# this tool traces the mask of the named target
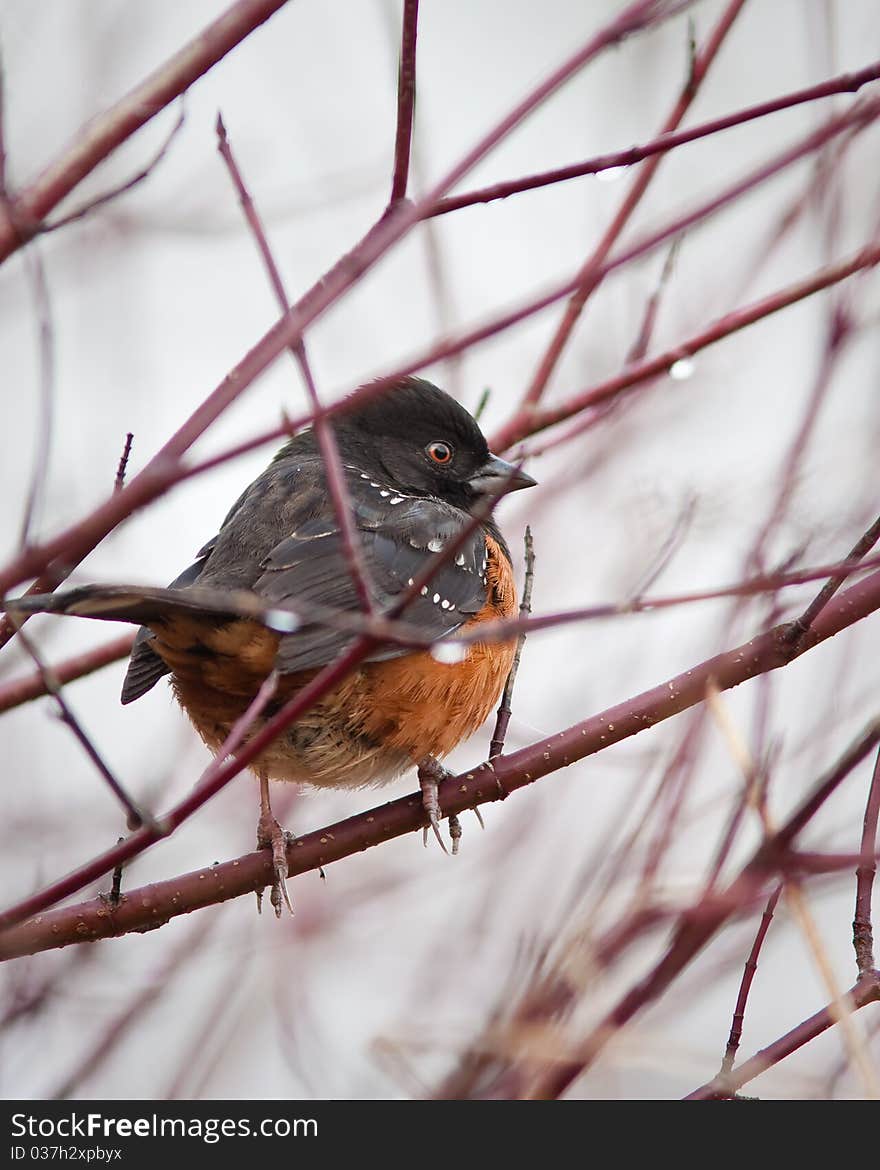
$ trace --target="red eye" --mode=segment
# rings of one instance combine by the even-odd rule
[[[431,460],[438,464],[445,465],[451,462],[453,455],[453,449],[448,443],[441,441],[435,441],[426,446],[426,452]]]

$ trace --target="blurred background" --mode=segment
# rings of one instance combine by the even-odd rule
[[[12,1097],[385,1098],[432,1094],[476,1043],[501,1064],[532,1059],[549,1037],[485,1031],[511,1011],[539,968],[562,954],[578,994],[551,1042],[573,1044],[646,969],[666,941],[660,928],[599,973],[592,960],[595,940],[627,914],[639,890],[675,907],[698,891],[743,780],[716,723],[686,714],[484,809],[486,832],[467,814],[461,855],[453,860],[411,835],[292,882],[294,918],[258,917],[251,897],[176,920],[158,931],[8,962],[0,972],[0,1093]],[[131,192],[35,245],[44,266],[53,355],[50,455],[31,535],[45,538],[77,520],[110,492],[127,431],[135,434],[129,473],[138,470],[276,319],[275,303],[215,144],[219,110],[292,296],[300,296],[382,213],[391,185],[401,4],[388,0],[291,3],[195,84],[184,100],[185,122],[158,167]],[[537,547],[534,612],[628,599],[656,569],[655,593],[709,588],[782,563],[818,564],[843,558],[878,510],[878,278],[870,271],[725,340],[627,399],[581,434],[529,459],[540,487],[504,502],[499,520],[518,559],[527,521]],[[874,125],[793,167],[682,237],[663,277],[668,248],[609,276],[592,299],[546,393],[553,403],[618,372],[637,341],[651,294],[660,293],[649,353],[664,351],[723,315],[877,239],[880,134]],[[633,176],[612,171],[457,212],[421,225],[306,334],[319,391],[332,400],[454,329],[480,320],[577,270],[615,214]],[[8,180],[13,189],[31,179],[75,134],[223,11],[221,2],[2,1],[0,12]],[[420,16],[412,194],[427,188],[530,89],[623,6],[615,2],[424,0]],[[659,683],[769,624],[768,601],[722,601],[537,633],[526,644],[507,748],[524,746]],[[47,698],[3,716],[2,892],[6,906],[109,846],[125,829],[120,810]],[[689,27],[684,13],[608,52],[545,104],[473,171],[460,190],[523,175],[653,139],[687,78]],[[878,710],[880,647],[876,617],[722,700],[741,737],[767,763],[772,814],[779,820]],[[760,909],[725,929],[661,1000],[612,1043],[571,1096],[679,1097],[716,1072]],[[879,55],[876,5],[869,0],[747,0],[685,119],[692,125],[865,65]],[[128,790],[158,812],[188,792],[209,758],[163,684],[130,708],[118,705],[123,664],[70,685],[66,697]],[[71,580],[167,583],[216,530],[231,502],[272,456],[271,445],[182,484],[112,533]],[[2,560],[15,554],[44,419],[39,306],[33,264],[19,253],[0,270]],[[850,103],[850,95],[795,108],[683,147],[665,158],[622,238],[624,245],[720,191]],[[473,409],[488,388],[483,428],[490,435],[511,417],[561,316],[560,304],[425,373]],[[745,1021],[744,1057],[820,1008],[829,998],[784,900],[769,933]],[[136,860],[124,874],[127,889],[238,855],[253,848],[258,787],[242,775],[173,836]],[[195,453],[210,455],[306,409],[299,373],[286,353],[207,433]],[[833,1030],[749,1086],[766,1097],[862,1095]],[[809,884],[808,900],[841,987],[854,982],[851,875]],[[413,789],[412,775],[381,792],[278,794],[278,818],[301,834]],[[61,211],[132,176],[160,149],[180,111],[168,108],[87,179]],[[808,833],[809,847],[856,851],[870,770],[862,765]],[[48,617],[29,626],[51,662],[116,636],[119,628]],[[727,5],[706,0],[689,11],[700,44]],[[13,643],[0,657],[0,682],[33,669]],[[450,758],[454,768],[485,758],[490,727]],[[730,857],[731,874],[760,837],[749,817]],[[783,593],[774,621],[805,606],[815,585]],[[875,1007],[854,1019],[880,1063]],[[832,321],[844,319],[844,340],[830,346]],[[525,443],[537,452],[561,429]]]

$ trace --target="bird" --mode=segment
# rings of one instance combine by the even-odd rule
[[[271,812],[269,781],[290,781],[309,787],[358,788],[387,783],[418,766],[429,821],[440,838],[436,789],[441,760],[482,725],[499,699],[515,654],[515,639],[478,641],[472,636],[475,625],[516,617],[518,602],[510,551],[490,511],[501,494],[537,484],[521,469],[491,453],[478,423],[455,398],[425,379],[406,376],[378,393],[354,395],[351,407],[330,417],[363,573],[374,613],[391,613],[420,635],[421,645],[377,641],[354,669],[275,739],[251,764],[261,784],[257,848],[271,848],[273,857],[272,904],[277,916],[288,905],[286,847],[290,839]],[[318,435],[313,425],[291,437],[232,505],[218,531],[166,590],[96,584],[18,600],[19,611],[63,613],[139,624],[122,687],[123,705],[145,696],[164,676],[205,745],[215,754],[271,674],[277,688],[248,731],[251,736],[322,669],[350,648],[358,637],[357,622],[341,620],[363,614],[363,592],[351,570],[351,551],[330,492]],[[458,545],[429,581],[414,589],[417,576],[452,542]],[[468,640],[449,651],[448,639],[469,630]]]

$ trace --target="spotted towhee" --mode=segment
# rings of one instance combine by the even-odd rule
[[[357,615],[362,608],[314,431],[309,428],[290,440],[232,506],[218,533],[166,591],[91,585],[49,597],[21,599],[22,611],[46,610],[140,623],[122,690],[122,703],[131,703],[169,674],[175,695],[207,746],[216,752],[274,669],[279,679],[276,694],[256,722],[255,729],[357,638],[355,629],[309,620],[310,608]],[[409,377],[332,420],[366,577],[379,610],[408,589],[429,560],[473,525],[472,512],[485,516],[456,552],[405,606],[398,617],[430,640],[516,613],[517,601],[509,550],[485,505],[504,491],[533,486],[534,479],[492,454],[475,420],[454,399],[427,381]],[[409,767],[445,756],[483,723],[498,699],[514,656],[514,642],[472,642],[454,655],[379,643],[358,667],[291,725],[252,765],[261,780],[263,800],[257,843],[273,847],[277,876],[272,899],[278,912],[286,874],[284,837],[268,806],[268,778],[315,785],[355,787],[391,781]],[[286,628],[199,607],[199,590],[254,595],[266,606],[291,606],[301,617]]]

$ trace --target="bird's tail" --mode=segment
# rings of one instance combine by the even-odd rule
[[[271,625],[272,619],[284,606],[268,607],[264,600],[247,591],[229,591],[197,586],[182,589],[121,585],[88,585],[55,593],[26,595],[16,598],[0,599],[0,610],[14,615],[60,614],[146,626],[163,623],[178,616],[209,613],[221,620],[239,617],[249,618]],[[293,611],[287,610],[288,620],[284,623],[286,631],[290,632],[296,619]]]

